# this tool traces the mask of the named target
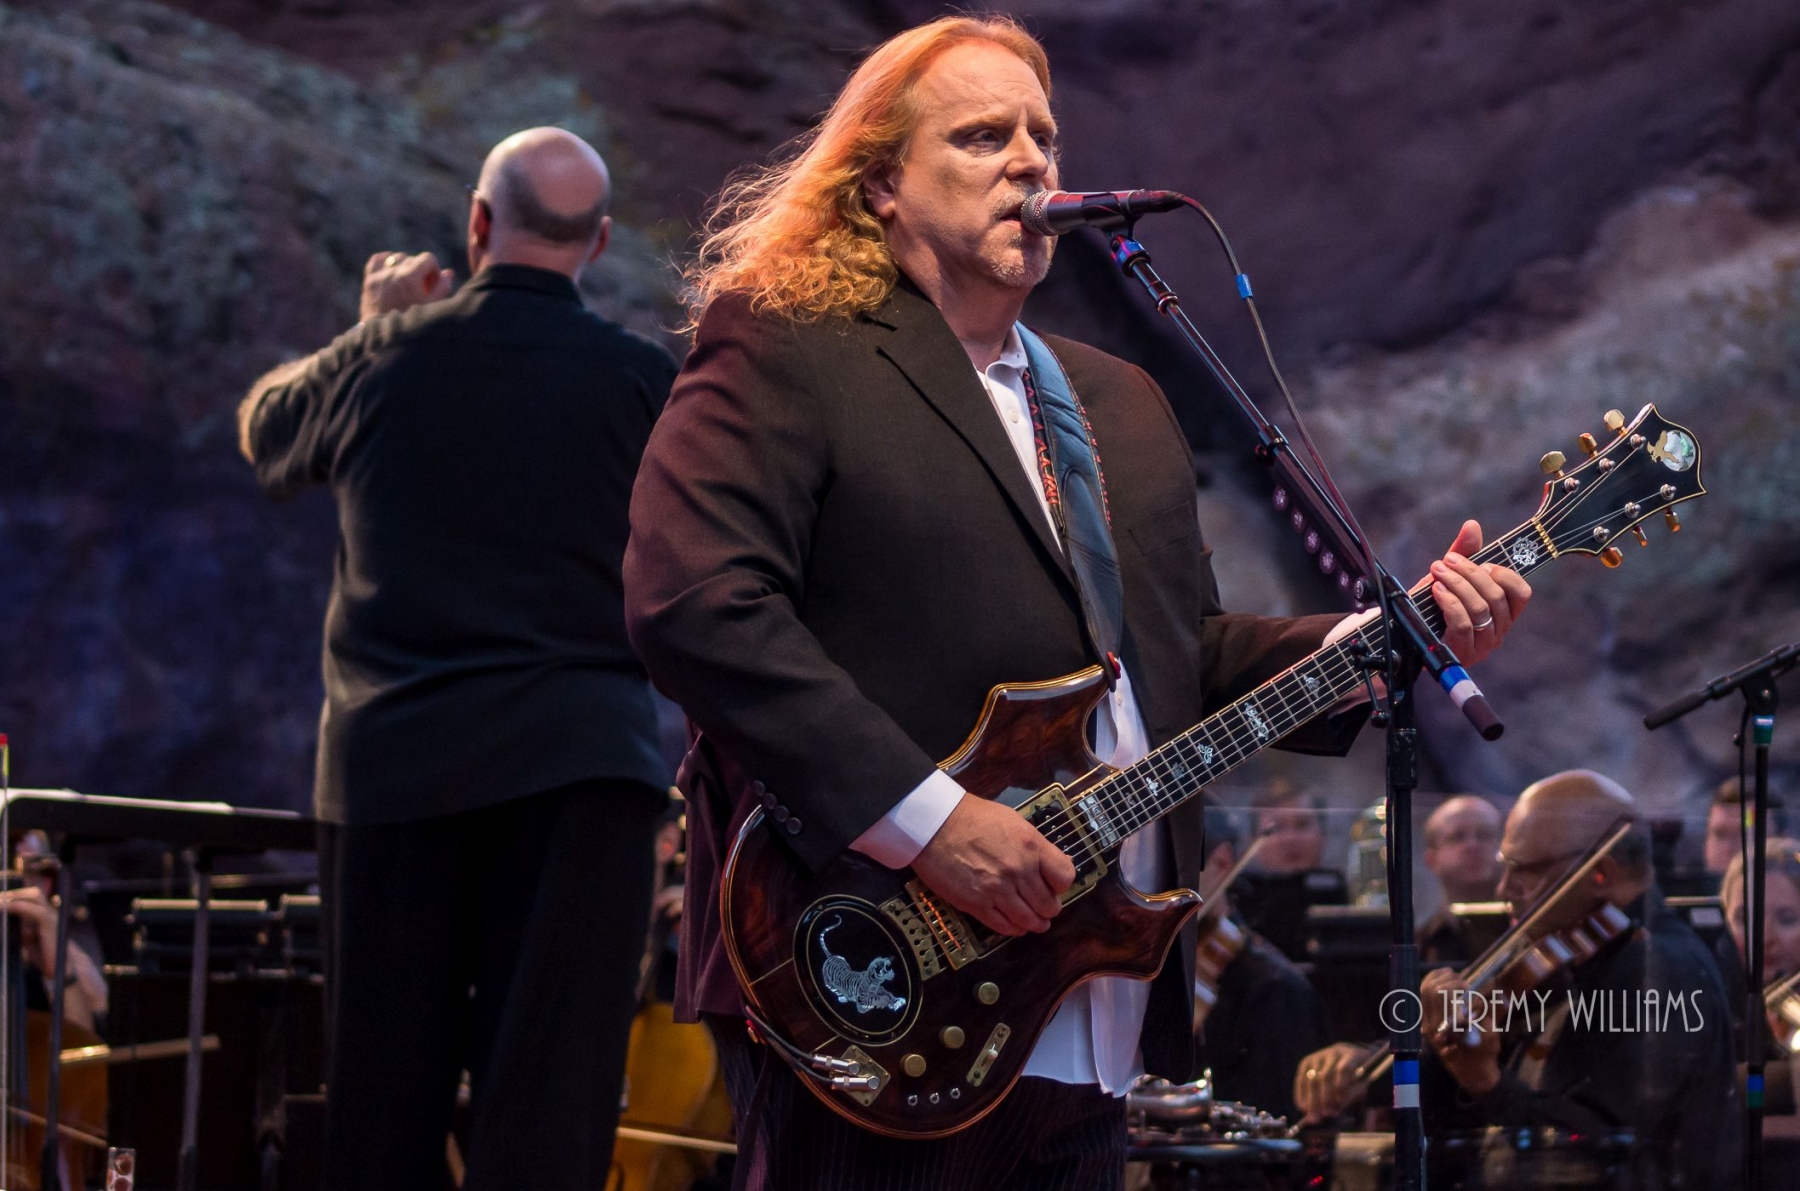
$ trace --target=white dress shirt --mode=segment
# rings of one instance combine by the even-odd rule
[[[1023,1073],[1075,1084],[1097,1083],[1113,1095],[1122,1095],[1143,1069],[1138,1040],[1150,992],[1149,982],[1117,977],[1102,977],[1086,982],[1069,995],[1040,1036]],[[889,868],[907,867],[942,825],[966,791],[942,770],[933,773],[851,845]],[[979,375],[1056,538],[1054,520],[1045,501],[1023,378],[1028,359],[1016,330],[1012,329],[1000,357]],[[1096,725],[1096,756],[1118,769],[1134,763],[1148,753],[1147,732],[1127,674],[1122,672],[1110,696],[1100,704]],[[1139,889],[1158,891],[1170,882],[1161,865],[1163,824],[1157,820],[1125,839],[1120,861],[1124,878]]]

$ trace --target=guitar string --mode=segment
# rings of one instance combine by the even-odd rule
[[[1099,800],[1118,842],[1193,796],[1198,790],[1312,718],[1326,697],[1336,702],[1355,690],[1357,683],[1348,680],[1361,668],[1349,663],[1347,645],[1354,636],[1332,644],[1330,657],[1320,650],[1132,764],[1096,784],[1082,797]],[[1056,807],[1056,819],[1045,832],[1046,838],[1070,855],[1079,868],[1092,864],[1112,846],[1089,847],[1091,836],[1074,818],[1079,806]],[[1482,563],[1507,558],[1506,545],[1538,525],[1557,528],[1597,490],[1591,487],[1551,517],[1527,521],[1470,555],[1471,561]],[[1294,717],[1294,723],[1283,729],[1268,728],[1266,737],[1257,735],[1242,712],[1246,705],[1254,705],[1260,717]],[[1193,769],[1179,754],[1184,744],[1199,758],[1199,747],[1211,747],[1223,764],[1201,764],[1203,777],[1190,781]],[[1327,692],[1291,690],[1307,676],[1322,677]],[[1278,702],[1278,713],[1257,700],[1258,692],[1272,693]],[[946,958],[933,931],[929,939],[931,955],[941,960]],[[1161,783],[1173,779],[1177,787],[1172,796],[1161,793]],[[1378,625],[1356,634],[1368,638],[1383,636]],[[1613,512],[1575,528],[1578,532],[1612,516]],[[1441,614],[1435,605],[1420,609],[1428,618]],[[1227,714],[1236,710],[1240,726],[1229,724]],[[1407,594],[1416,599],[1430,589],[1428,585]],[[1122,805],[1113,795],[1122,788],[1128,800]],[[945,936],[953,935],[947,923],[938,923]],[[1182,774],[1175,773],[1171,756],[1182,766]],[[1157,780],[1157,792],[1152,794],[1147,782]],[[1145,783],[1141,791],[1132,789],[1133,783]],[[1295,696],[1302,700],[1296,717]]]
[[[1307,657],[1254,691],[1099,784],[1084,797],[1097,797],[1120,839],[1192,795],[1195,787],[1202,786],[1311,718],[1322,707],[1329,707],[1354,690],[1358,683],[1348,680],[1360,670],[1348,657],[1347,639]],[[1146,801],[1133,784],[1158,778],[1177,782],[1174,796],[1158,793]],[[1257,735],[1243,714],[1243,707],[1254,702],[1260,718],[1276,720],[1279,726],[1269,728],[1267,737]],[[1183,745],[1197,758],[1202,777],[1191,779],[1192,763],[1179,755]],[[1207,763],[1199,750],[1209,746],[1224,760],[1223,766]],[[1324,691],[1304,687],[1306,677],[1323,679]],[[1178,776],[1169,762],[1174,756],[1188,773]],[[1231,725],[1224,717],[1237,710],[1240,725]],[[1120,787],[1126,792],[1124,801],[1110,796]],[[1255,697],[1259,694],[1275,696],[1266,704]]]
[[[1120,839],[1193,795],[1193,787],[1202,786],[1273,741],[1281,738],[1355,689],[1357,683],[1345,680],[1360,669],[1353,664],[1346,666],[1348,649],[1327,648],[1306,658],[1241,699],[1207,720],[1097,785],[1089,794],[1100,800]],[[1177,775],[1169,761],[1184,744],[1199,757],[1199,746],[1232,753],[1221,767],[1201,761],[1202,778],[1190,782],[1185,772]],[[1247,726],[1242,707],[1253,702],[1262,718],[1293,721],[1270,729],[1266,738]],[[1178,785],[1175,795],[1153,794],[1147,803],[1133,787],[1133,783],[1173,779]],[[1521,531],[1516,529],[1473,557],[1479,562],[1482,554],[1500,555],[1499,545]],[[1224,721],[1224,715],[1235,709],[1246,726],[1236,727]],[[1305,679],[1322,678],[1326,689],[1306,688]],[[1109,797],[1116,786],[1125,788],[1125,802]],[[1269,707],[1255,697],[1260,693],[1275,696]],[[1215,738],[1212,727],[1227,728],[1222,740]],[[1184,770],[1192,770],[1187,760],[1181,759]],[[1332,646],[1347,645],[1347,639]]]
[[[1084,796],[1096,799],[1120,839],[1193,794],[1191,789],[1172,798],[1153,793],[1148,807],[1133,783],[1173,778],[1179,783],[1184,780],[1171,769],[1169,759],[1180,743],[1191,743],[1190,738],[1200,733],[1201,725],[1102,782]],[[1534,517],[1470,555],[1471,560],[1481,564],[1508,558],[1510,542],[1540,526],[1549,538],[1551,529],[1563,530],[1566,521],[1591,500],[1605,479],[1621,474],[1614,468],[1547,517]],[[1317,654],[1297,665],[1293,671],[1280,675],[1258,690],[1272,692],[1279,701],[1281,711],[1292,715],[1292,679],[1299,674],[1300,667],[1313,663],[1315,670],[1324,668]],[[1244,739],[1243,730],[1225,722],[1222,711],[1218,723],[1227,729],[1224,743],[1242,754],[1217,770],[1203,765],[1215,777],[1261,747]],[[1252,693],[1224,710],[1237,710],[1242,721],[1245,704],[1257,706],[1259,713],[1268,712]],[[1592,527],[1625,510],[1621,506],[1566,532],[1573,534]],[[1081,835],[1080,827],[1063,816],[1067,829],[1057,831],[1060,842],[1068,842],[1070,834]],[[1312,712],[1319,697],[1315,691],[1305,693],[1303,711]],[[1623,459],[1628,460],[1642,447],[1628,447]],[[1333,686],[1341,676],[1326,674]],[[1206,733],[1208,744],[1217,744],[1210,731]],[[1122,818],[1125,825],[1121,830],[1114,816]],[[1111,796],[1122,789],[1124,800]],[[1286,732],[1270,732],[1275,740]],[[1429,588],[1410,593],[1415,598]],[[1340,700],[1349,691],[1335,693]],[[1334,658],[1323,664],[1329,665],[1339,660]],[[1433,628],[1441,632],[1441,623]],[[1141,793],[1150,793],[1147,785]],[[1264,745],[1269,739],[1259,737]]]
[[[1322,705],[1327,708],[1355,690],[1357,683],[1343,681],[1360,669],[1355,664],[1345,667],[1347,648],[1327,656],[1324,649],[1310,656],[1200,724],[1099,783],[1081,799],[1095,798],[1110,824],[1117,842],[1191,797],[1196,790],[1310,719]],[[1186,774],[1176,774],[1169,762],[1182,745],[1194,746],[1200,736],[1225,760],[1223,765],[1200,764],[1204,776],[1190,781]],[[1081,826],[1063,814],[1047,834],[1073,856],[1079,854],[1084,862],[1094,858],[1095,850],[1085,846],[1071,850],[1067,845],[1086,842]],[[1256,735],[1241,712],[1247,703],[1255,703],[1261,717],[1293,719],[1293,723],[1270,729],[1267,737]],[[1471,555],[1478,563],[1503,556],[1507,543],[1532,527],[1527,521]],[[1146,800],[1135,784],[1173,779],[1178,787],[1172,796],[1158,791]],[[1308,676],[1324,678],[1325,692],[1303,688]],[[1266,706],[1254,697],[1259,693],[1273,693],[1279,707]],[[1225,715],[1235,709],[1244,726],[1234,726],[1225,721]],[[1429,620],[1438,612],[1433,606],[1422,610]],[[1211,729],[1222,726],[1227,730],[1220,740]],[[1366,629],[1360,634],[1367,637],[1380,635]],[[1416,598],[1428,588],[1409,593]],[[1112,796],[1123,789],[1124,800]],[[1349,638],[1333,645],[1347,646]],[[1182,759],[1185,772],[1192,768]],[[1432,626],[1441,632],[1441,623]]]
[[[1123,830],[1114,822],[1114,832],[1122,838],[1193,794],[1191,789],[1171,799],[1158,793],[1153,794],[1148,808],[1133,783],[1154,781],[1150,774],[1165,779],[1175,777],[1178,783],[1183,780],[1169,766],[1168,754],[1176,752],[1174,747],[1164,746],[1128,768],[1096,785],[1086,797],[1094,797],[1112,823],[1118,815],[1125,823]],[[1509,558],[1511,541],[1540,527],[1546,536],[1559,539],[1565,549],[1579,540],[1580,533],[1626,511],[1623,506],[1609,510],[1601,516],[1572,527],[1565,526],[1567,521],[1592,500],[1602,483],[1621,474],[1616,468],[1605,471],[1600,479],[1544,517],[1534,517],[1472,554],[1470,560],[1482,563]],[[1301,665],[1320,662],[1317,654],[1297,665],[1294,671],[1276,677],[1259,690],[1272,692],[1280,702],[1282,712],[1293,713],[1290,689]],[[1248,743],[1242,736],[1242,730],[1224,722],[1222,712],[1219,722],[1227,728],[1225,743],[1234,749],[1256,751],[1261,745]],[[1254,693],[1226,710],[1239,710],[1239,719],[1243,720],[1244,703],[1254,703],[1262,713],[1268,710],[1255,700]],[[1310,712],[1319,696],[1308,691],[1304,710]],[[1210,775],[1214,776],[1242,761],[1240,755]],[[1629,447],[1623,458],[1628,461],[1642,447]],[[1177,740],[1187,744],[1184,738],[1199,734],[1199,726]],[[1112,796],[1116,789],[1123,790],[1124,801]],[[1079,835],[1079,826],[1071,824],[1069,829]],[[1410,594],[1416,597],[1428,589],[1422,588]],[[1066,841],[1069,833],[1061,831],[1060,836]],[[1271,733],[1277,739],[1286,733]],[[1441,623],[1433,628],[1441,631]],[[1141,793],[1151,793],[1147,787]]]
[[[1234,755],[1223,766],[1201,765],[1208,778],[1196,783],[1196,787],[1224,772],[1306,721],[1323,696],[1311,692],[1297,693],[1304,701],[1298,716],[1289,691],[1282,686],[1304,686],[1294,681],[1304,669],[1337,671],[1325,674],[1326,685],[1335,688],[1330,697],[1335,703],[1356,685],[1345,681],[1357,669],[1337,647],[1332,647],[1333,657],[1322,659],[1319,654],[1311,655],[1257,689],[1274,694],[1280,706],[1264,707],[1253,691],[1126,768],[1100,782],[1083,798],[1099,796],[1108,819],[1123,819],[1126,825],[1122,830],[1115,821],[1114,832],[1120,840],[1193,794],[1191,789],[1172,800],[1155,795],[1148,807],[1130,784],[1160,767],[1164,779],[1176,776],[1167,766],[1168,755],[1209,725],[1224,726],[1223,745]],[[1241,712],[1244,705],[1253,703],[1258,707],[1258,716],[1273,719],[1293,718],[1293,724],[1278,729],[1270,727],[1266,738],[1255,733]],[[1069,820],[1069,830],[1053,829],[1059,846],[1087,842],[1079,825]],[[1095,849],[1084,846],[1077,849],[1083,863],[1097,856]],[[1224,717],[1234,709],[1245,726],[1233,728]],[[1129,801],[1123,804],[1110,794],[1123,786]],[[1221,742],[1209,729],[1206,741],[1219,751]]]
[[[1349,656],[1348,644],[1358,636],[1372,638],[1371,647],[1379,649],[1381,626],[1371,626],[1304,659],[1208,719],[1100,783],[1086,794],[1110,801],[1112,810],[1119,810],[1118,800],[1109,798],[1113,787],[1140,780],[1151,771],[1178,782],[1175,796],[1155,795],[1148,806],[1136,796],[1123,815],[1129,827],[1117,834],[1119,841],[1192,796],[1202,787],[1313,717],[1327,697],[1334,703],[1356,689],[1357,683],[1349,680],[1361,670]],[[1088,847],[1089,836],[1074,819],[1078,807],[1056,808],[1056,823],[1049,825],[1045,835],[1082,868],[1094,863],[1111,847]],[[1261,690],[1275,694],[1281,715],[1294,718],[1294,723],[1279,731],[1270,727],[1268,737],[1253,741],[1241,708],[1253,703],[1262,715],[1280,718],[1255,697]],[[1196,740],[1202,738],[1224,762],[1220,765],[1201,763],[1202,778],[1181,789],[1184,778],[1176,775],[1168,761],[1185,745],[1199,757]],[[1526,522],[1471,556],[1472,560],[1500,557],[1507,542],[1532,527]],[[928,920],[928,954],[943,963],[948,958]],[[1326,693],[1303,688],[1308,671],[1324,678]],[[937,925],[944,938],[954,941],[954,932],[941,918]],[[1235,709],[1245,726],[1233,727],[1224,717]],[[1440,619],[1435,605],[1421,610],[1428,619]],[[1296,716],[1293,695],[1303,700]],[[1428,588],[1409,593],[1414,599]]]
[[[1334,647],[1329,658],[1322,649],[1101,782],[1083,796],[1101,803],[1117,843],[1190,798],[1201,788],[1311,719],[1327,696],[1337,703],[1355,689],[1356,683],[1347,681],[1360,667],[1346,664],[1348,649]],[[1547,517],[1534,517],[1469,556],[1481,564],[1508,557],[1506,544],[1540,526],[1548,538],[1576,534],[1625,511],[1622,507],[1568,530],[1564,523],[1598,491],[1597,483]],[[1056,807],[1057,820],[1044,834],[1082,867],[1097,860],[1112,846],[1088,847],[1090,837],[1075,819],[1077,806]],[[1255,706],[1259,716],[1290,717],[1295,721],[1283,730],[1265,726],[1265,734],[1256,734],[1244,713],[1245,706]],[[1179,753],[1185,745],[1200,759],[1200,748],[1211,748],[1223,765],[1201,764],[1201,778],[1189,782],[1192,770]],[[1295,680],[1322,676],[1327,693],[1316,690],[1292,691]],[[1279,710],[1264,707],[1257,697],[1259,692],[1273,693]],[[933,931],[928,940],[932,957],[946,959]],[[1357,633],[1366,639],[1385,636],[1381,625]],[[1161,783],[1173,779],[1177,786],[1172,795],[1162,794]],[[1420,611],[1429,618],[1442,613],[1433,605]],[[1233,726],[1225,717],[1235,710],[1241,726]],[[947,938],[954,934],[940,918],[939,926]],[[1430,588],[1424,586],[1408,595],[1416,599]],[[1113,795],[1120,789],[1126,794],[1124,805]],[[1304,700],[1296,716],[1294,696]],[[1121,830],[1114,815],[1122,815],[1125,825]],[[1379,641],[1369,640],[1370,648],[1379,649]],[[1354,637],[1333,644],[1345,647]],[[1068,845],[1078,842],[1083,846],[1071,851]],[[1222,740],[1214,731],[1223,727]]]

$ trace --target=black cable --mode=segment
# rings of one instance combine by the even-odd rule
[[[1736,741],[1738,748],[1738,824],[1742,865],[1741,883],[1742,887],[1741,903],[1745,908],[1747,931],[1749,914],[1751,909],[1750,885],[1752,870],[1751,842],[1748,816],[1746,812],[1749,805],[1748,763],[1751,711],[1750,702],[1746,700],[1741,713],[1739,730]],[[1748,956],[1744,956],[1744,970],[1748,973]],[[1756,911],[1761,913],[1761,906],[1755,906]]]
[[[1284,402],[1299,438],[1318,473],[1319,482],[1330,499],[1334,501],[1351,538],[1350,544],[1360,556],[1359,561],[1375,592],[1375,600],[1384,624],[1394,623],[1387,586],[1381,579],[1367,535],[1331,475],[1300,413],[1273,354],[1266,330],[1256,307],[1251,286],[1220,223],[1205,206],[1193,198],[1182,195],[1184,203],[1203,217],[1213,232],[1230,266],[1259,342],[1267,368]],[[1390,648],[1385,651],[1383,670],[1390,698],[1397,684],[1397,651]]]

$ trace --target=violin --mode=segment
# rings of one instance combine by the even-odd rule
[[[1474,995],[1496,992],[1521,993],[1536,989],[1562,973],[1573,971],[1633,931],[1631,919],[1618,907],[1593,890],[1588,880],[1599,864],[1632,831],[1635,821],[1623,815],[1568,873],[1542,895],[1528,912],[1459,975]],[[1354,1075],[1352,1099],[1392,1068],[1390,1044],[1385,1041],[1373,1049]]]
[[[1792,1053],[1800,1050],[1800,971],[1792,975],[1778,978],[1766,985],[1763,996],[1772,1038],[1783,1051]]]
[[[1220,982],[1225,971],[1242,951],[1247,942],[1247,933],[1222,912],[1226,904],[1225,893],[1255,858],[1268,838],[1266,834],[1257,837],[1213,887],[1210,895],[1196,918],[1198,932],[1195,967],[1195,1005],[1193,1026],[1198,1031],[1217,1001]]]

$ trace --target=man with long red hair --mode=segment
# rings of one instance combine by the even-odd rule
[[[904,32],[873,50],[796,153],[728,188],[688,281],[698,333],[635,486],[626,574],[628,629],[653,678],[703,731],[684,768],[693,824],[678,1010],[708,1016],[720,1042],[739,1129],[739,1187],[899,1189],[1112,1187],[1123,1178],[1125,1086],[1141,1071],[1189,1077],[1191,953],[1151,984],[1104,977],[1079,986],[1039,1038],[1019,1085],[989,1115],[946,1139],[902,1141],[862,1130],[832,1112],[743,1030],[743,1003],[719,940],[718,867],[728,833],[758,805],[797,863],[815,871],[848,848],[915,875],[956,908],[1007,935],[1047,930],[1075,873],[1071,860],[1012,809],[972,797],[934,764],[965,740],[991,687],[1108,666],[1112,687],[1092,728],[1099,757],[1124,765],[1319,646],[1337,616],[1271,619],[1223,614],[1195,516],[1191,454],[1160,391],[1139,368],[1072,341],[1036,335],[1017,322],[1025,298],[1048,271],[1054,243],[1021,227],[1022,201],[1059,181],[1049,70],[1042,47],[1012,20],[950,17]],[[1530,594],[1516,574],[1469,563],[1480,529],[1470,524],[1434,575],[1455,650],[1477,660],[1496,645]],[[1194,883],[1202,840],[1199,805],[1125,841],[1122,867],[1140,888]],[[1361,718],[1350,714],[1294,734],[1291,745],[1342,749]]]

